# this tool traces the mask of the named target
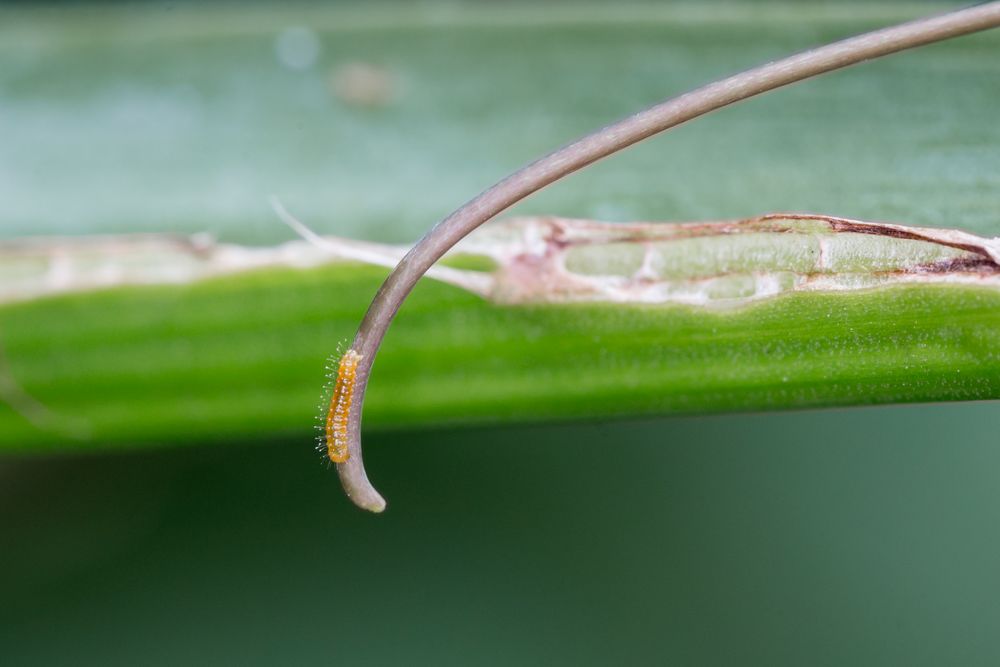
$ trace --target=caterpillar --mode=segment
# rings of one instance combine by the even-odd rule
[[[343,463],[349,458],[348,439],[348,422],[351,408],[354,398],[357,368],[362,356],[352,349],[348,349],[340,359],[338,370],[325,421],[325,441],[328,458],[335,463]]]

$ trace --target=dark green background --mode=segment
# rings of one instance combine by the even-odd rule
[[[549,426],[375,433],[366,442],[372,475],[392,501],[384,517],[351,508],[303,434],[199,447],[196,441],[145,453],[0,459],[0,655],[6,664],[532,664],[991,665],[1000,660],[1000,405],[985,403]],[[365,7],[288,9],[218,5],[200,14],[188,4],[4,8],[0,16],[1,234],[208,230],[233,241],[286,239],[264,202],[272,190],[321,230],[380,240],[408,241],[449,209],[522,162],[610,119],[701,82],[812,44],[945,7],[920,3],[685,5],[672,20],[668,4],[568,21],[563,2],[550,23],[532,27],[534,11],[515,8],[504,25],[500,5],[424,5],[397,11],[380,3],[375,27],[344,28],[342,10],[364,25]],[[828,77],[716,115],[594,168],[526,204],[521,210],[624,220],[712,218],[792,209],[969,229],[996,236],[1000,127],[996,122],[1000,43],[994,33],[943,45]],[[324,69],[343,59],[377,60],[396,71],[404,91],[394,105],[375,111],[344,109],[323,92]],[[270,42],[282,27],[316,20],[325,45],[320,69],[292,75],[275,65]]]
[[[167,664],[811,664],[989,665],[1000,652],[997,611],[1000,502],[996,404],[965,404],[589,425],[409,433],[368,438],[370,468],[392,504],[384,516],[371,516],[347,504],[334,477],[301,442],[235,443],[231,447],[5,464],[0,515],[4,546],[2,627],[4,652],[14,663]]]

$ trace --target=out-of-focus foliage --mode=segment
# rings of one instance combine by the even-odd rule
[[[676,4],[477,3],[472,5],[433,3],[327,5],[165,3],[0,9],[0,100],[4,133],[0,161],[0,234],[142,231],[207,231],[237,241],[274,241],[288,236],[265,202],[268,194],[277,192],[296,213],[319,230],[357,238],[410,243],[455,206],[530,159],[623,115],[726,74],[837,38],[944,9],[927,3],[698,3]],[[596,165],[524,203],[518,211],[612,220],[680,220],[736,218],[774,211],[798,210],[999,234],[995,198],[1000,182],[997,34],[981,34],[903,54],[823,77],[714,114]]]

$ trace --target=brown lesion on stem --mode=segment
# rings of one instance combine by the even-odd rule
[[[961,258],[955,258],[929,264],[923,264],[907,269],[907,273],[920,274],[975,274],[985,276],[991,276],[1000,275],[1000,266],[993,260],[986,257],[965,257]]]
[[[896,224],[864,222],[820,214],[774,213],[736,221],[684,223],[608,223],[550,217],[522,218],[505,221],[473,233],[468,239],[482,252],[488,248],[496,265],[491,301],[505,304],[591,302],[736,306],[789,291],[847,291],[906,282],[961,283],[1000,287],[1000,266],[994,258],[999,242],[957,230],[910,227]]]
[[[831,230],[836,232],[866,234],[906,240],[926,241],[981,255],[986,258],[991,259],[995,264],[998,259],[996,250],[990,251],[986,245],[979,239],[958,230],[950,230],[907,228],[900,225],[865,222],[838,218],[819,216],[811,217],[826,219],[830,224]]]

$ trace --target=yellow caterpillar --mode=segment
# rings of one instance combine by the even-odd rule
[[[354,397],[357,366],[362,357],[352,349],[348,349],[340,360],[336,379],[325,421],[325,442],[329,459],[335,463],[345,462],[349,458],[348,443],[348,420]]]

